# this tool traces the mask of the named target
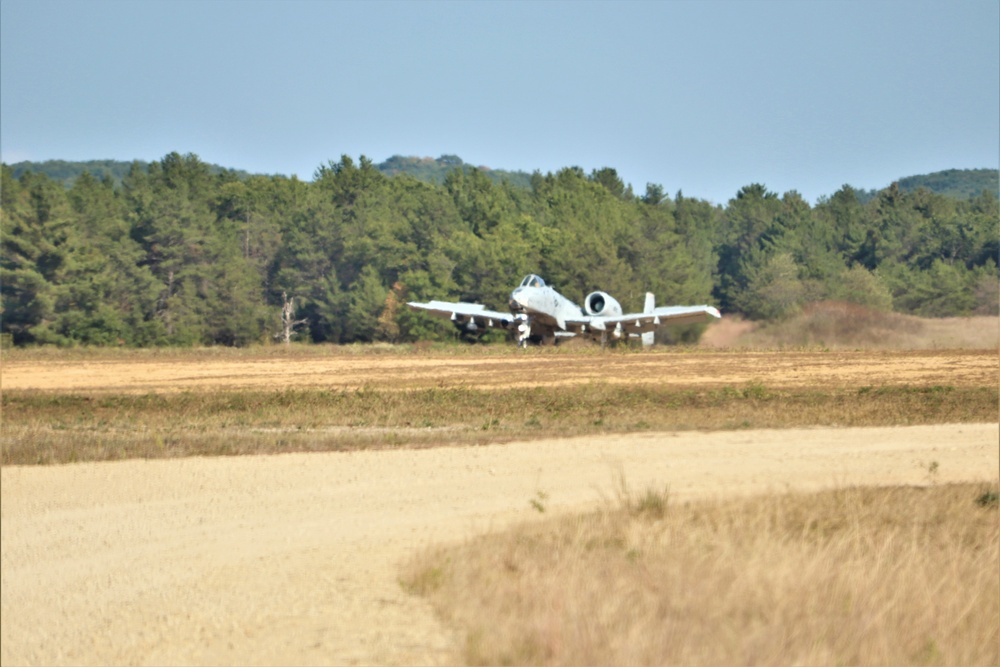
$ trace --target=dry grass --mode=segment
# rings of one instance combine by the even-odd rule
[[[573,345],[533,346],[523,351],[512,344],[470,344],[462,341],[446,342],[423,341],[415,343],[358,343],[345,345],[301,343],[264,345],[247,347],[210,346],[206,347],[117,348],[109,347],[67,347],[43,346],[0,348],[0,360],[25,362],[30,361],[152,361],[233,359],[242,360],[296,360],[329,357],[350,357],[421,356],[445,354],[451,357],[501,357],[513,354],[549,356],[586,354],[601,355],[606,353],[599,344],[586,341],[575,341]],[[623,345],[613,348],[623,353],[644,351],[637,345]],[[680,348],[652,348],[658,350]]]
[[[392,346],[294,346],[249,349],[149,350],[40,349],[3,351],[7,375],[30,387],[24,376],[33,372],[49,377],[51,389],[27,389],[9,381],[0,398],[0,463],[5,465],[152,458],[498,443],[513,440],[636,432],[762,428],[906,425],[997,421],[996,355],[988,351],[959,353],[754,352],[679,350],[618,350],[465,346],[447,352]],[[332,374],[352,363],[321,363],[323,356],[362,355],[348,384],[308,375],[311,368],[324,367]],[[142,388],[145,375],[180,367],[158,385],[160,392]],[[81,389],[65,389],[60,373],[68,373],[66,383],[85,378]],[[214,370],[205,386],[195,384],[205,366]],[[134,378],[133,383],[113,384],[119,377]],[[493,383],[476,385],[477,373]],[[539,386],[517,386],[525,377]],[[249,361],[266,360],[247,372]]]
[[[532,664],[550,665],[609,664],[648,665],[995,665],[1000,663],[1000,532],[996,483],[897,488],[847,488],[823,493],[774,495],[720,502],[674,503],[665,492],[649,491],[592,514],[550,520],[475,539],[461,546],[427,551],[407,568],[400,582],[410,591],[428,597],[443,619],[463,632],[465,661],[471,665]]]
[[[4,391],[2,397],[2,464],[38,464],[201,455],[269,454],[294,451],[327,451],[379,447],[417,447],[456,444],[483,444],[544,437],[706,429],[780,428],[806,426],[873,426],[996,421],[997,407],[996,387],[906,386],[790,389],[769,387],[760,383],[712,388],[592,383],[574,387],[538,387],[531,390],[448,388],[438,389],[333,391],[321,389],[90,395],[33,391]]]
[[[706,347],[755,348],[762,349],[816,347],[832,349],[888,349],[911,350],[950,349],[998,349],[1000,345],[1000,317],[984,316],[960,318],[923,318],[895,313],[887,313],[844,302],[817,302],[809,305],[799,314],[785,321],[757,324],[730,319],[718,324],[719,331],[708,330],[702,345]]]

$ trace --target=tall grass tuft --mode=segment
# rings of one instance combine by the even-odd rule
[[[408,567],[402,581],[433,581],[433,587],[415,583],[410,590],[427,596],[444,619],[462,629],[467,664],[790,665],[850,664],[895,665],[995,665],[1000,663],[1000,524],[994,483],[890,488],[845,488],[814,494],[789,493],[736,500],[679,504],[651,491],[595,513],[531,524],[473,540],[462,546],[427,552]],[[663,511],[636,511],[653,505]]]

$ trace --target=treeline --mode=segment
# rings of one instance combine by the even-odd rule
[[[388,176],[407,174],[423,181],[441,185],[449,173],[457,168],[467,172],[477,169],[495,183],[507,182],[518,187],[529,188],[531,174],[523,171],[510,171],[473,166],[465,163],[459,156],[445,154],[437,158],[394,155],[375,166],[380,172]],[[119,185],[137,164],[143,169],[148,169],[149,163],[144,161],[95,160],[81,161],[49,160],[40,162],[24,161],[10,165],[16,179],[29,172],[44,174],[70,188],[83,173],[89,173],[92,177],[102,180],[107,177]],[[251,174],[242,170],[231,170],[215,164],[207,163],[208,170],[214,175],[227,171],[245,180]]]
[[[196,156],[173,153],[152,164],[135,163],[120,181],[83,174],[68,189],[45,175],[27,172],[18,177],[4,164],[0,183],[2,328],[16,344],[171,345],[247,345],[269,341],[281,334],[283,309],[302,340],[339,343],[451,338],[451,324],[408,311],[406,300],[462,299],[503,307],[513,286],[525,273],[539,273],[571,299],[600,288],[614,294],[627,309],[640,309],[645,290],[656,292],[658,303],[713,304],[758,320],[786,317],[809,301],[835,299],[933,317],[998,312],[998,200],[991,191],[963,201],[920,190],[908,194],[894,184],[864,204],[849,185],[812,207],[793,191],[780,196],[757,184],[746,186],[724,207],[678,194],[671,199],[654,183],[638,196],[609,167],[586,174],[579,167],[531,176],[529,188],[494,182],[480,169],[453,168],[439,186],[404,175],[388,177],[363,156],[357,164],[347,156],[319,168],[312,183],[281,176],[247,176],[229,171],[214,172]],[[698,335],[692,329],[676,335],[682,339]]]
[[[124,161],[107,159],[107,160],[72,161],[58,160],[48,160],[40,162],[24,161],[10,165],[14,178],[19,178],[26,173],[33,172],[44,174],[68,188],[85,172],[100,180],[108,177],[117,184],[137,165],[143,169],[148,169],[149,163],[145,161]],[[249,177],[250,173],[242,170],[231,170],[215,164],[207,164],[210,173],[217,174],[229,172],[243,178]]]

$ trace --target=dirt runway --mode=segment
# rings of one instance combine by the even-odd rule
[[[201,391],[242,389],[323,388],[338,390],[365,388],[380,389],[443,387],[499,387],[571,385],[597,381],[626,384],[667,384],[708,387],[760,382],[769,387],[917,385],[988,386],[997,384],[1000,362],[995,350],[913,351],[757,352],[641,353],[569,353],[547,354],[537,349],[514,355],[317,354],[306,357],[227,357],[187,355],[176,359],[106,359],[58,361],[4,361],[3,388],[87,393]]]
[[[398,564],[423,545],[464,538],[514,520],[540,516],[529,505],[539,490],[548,495],[549,513],[592,507],[611,497],[618,473],[635,489],[668,485],[674,499],[853,484],[907,484],[995,478],[999,465],[997,424],[868,429],[767,431],[636,435],[606,439],[551,440],[489,447],[122,462],[2,469],[2,592],[0,661],[6,665],[207,664],[440,664],[455,661],[459,644],[420,601],[403,594],[397,583]]]

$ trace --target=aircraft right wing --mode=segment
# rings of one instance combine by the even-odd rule
[[[699,323],[721,318],[721,314],[715,306],[702,305],[700,306],[664,306],[653,309],[651,314],[659,319],[661,323],[674,325]]]
[[[474,329],[478,327],[493,327],[507,329],[515,322],[515,316],[510,313],[488,310],[484,305],[465,302],[448,302],[433,300],[429,302],[408,302],[407,305],[414,311],[425,311],[432,315],[447,318],[459,325]],[[470,323],[474,323],[475,327],[469,327]]]
[[[699,323],[722,317],[715,307],[703,305],[701,306],[664,306],[645,313],[630,313],[617,316],[587,316],[580,318],[567,318],[565,323],[568,330],[578,333],[588,329],[599,331],[610,330],[620,326],[630,333],[640,333],[654,331],[661,326]]]

